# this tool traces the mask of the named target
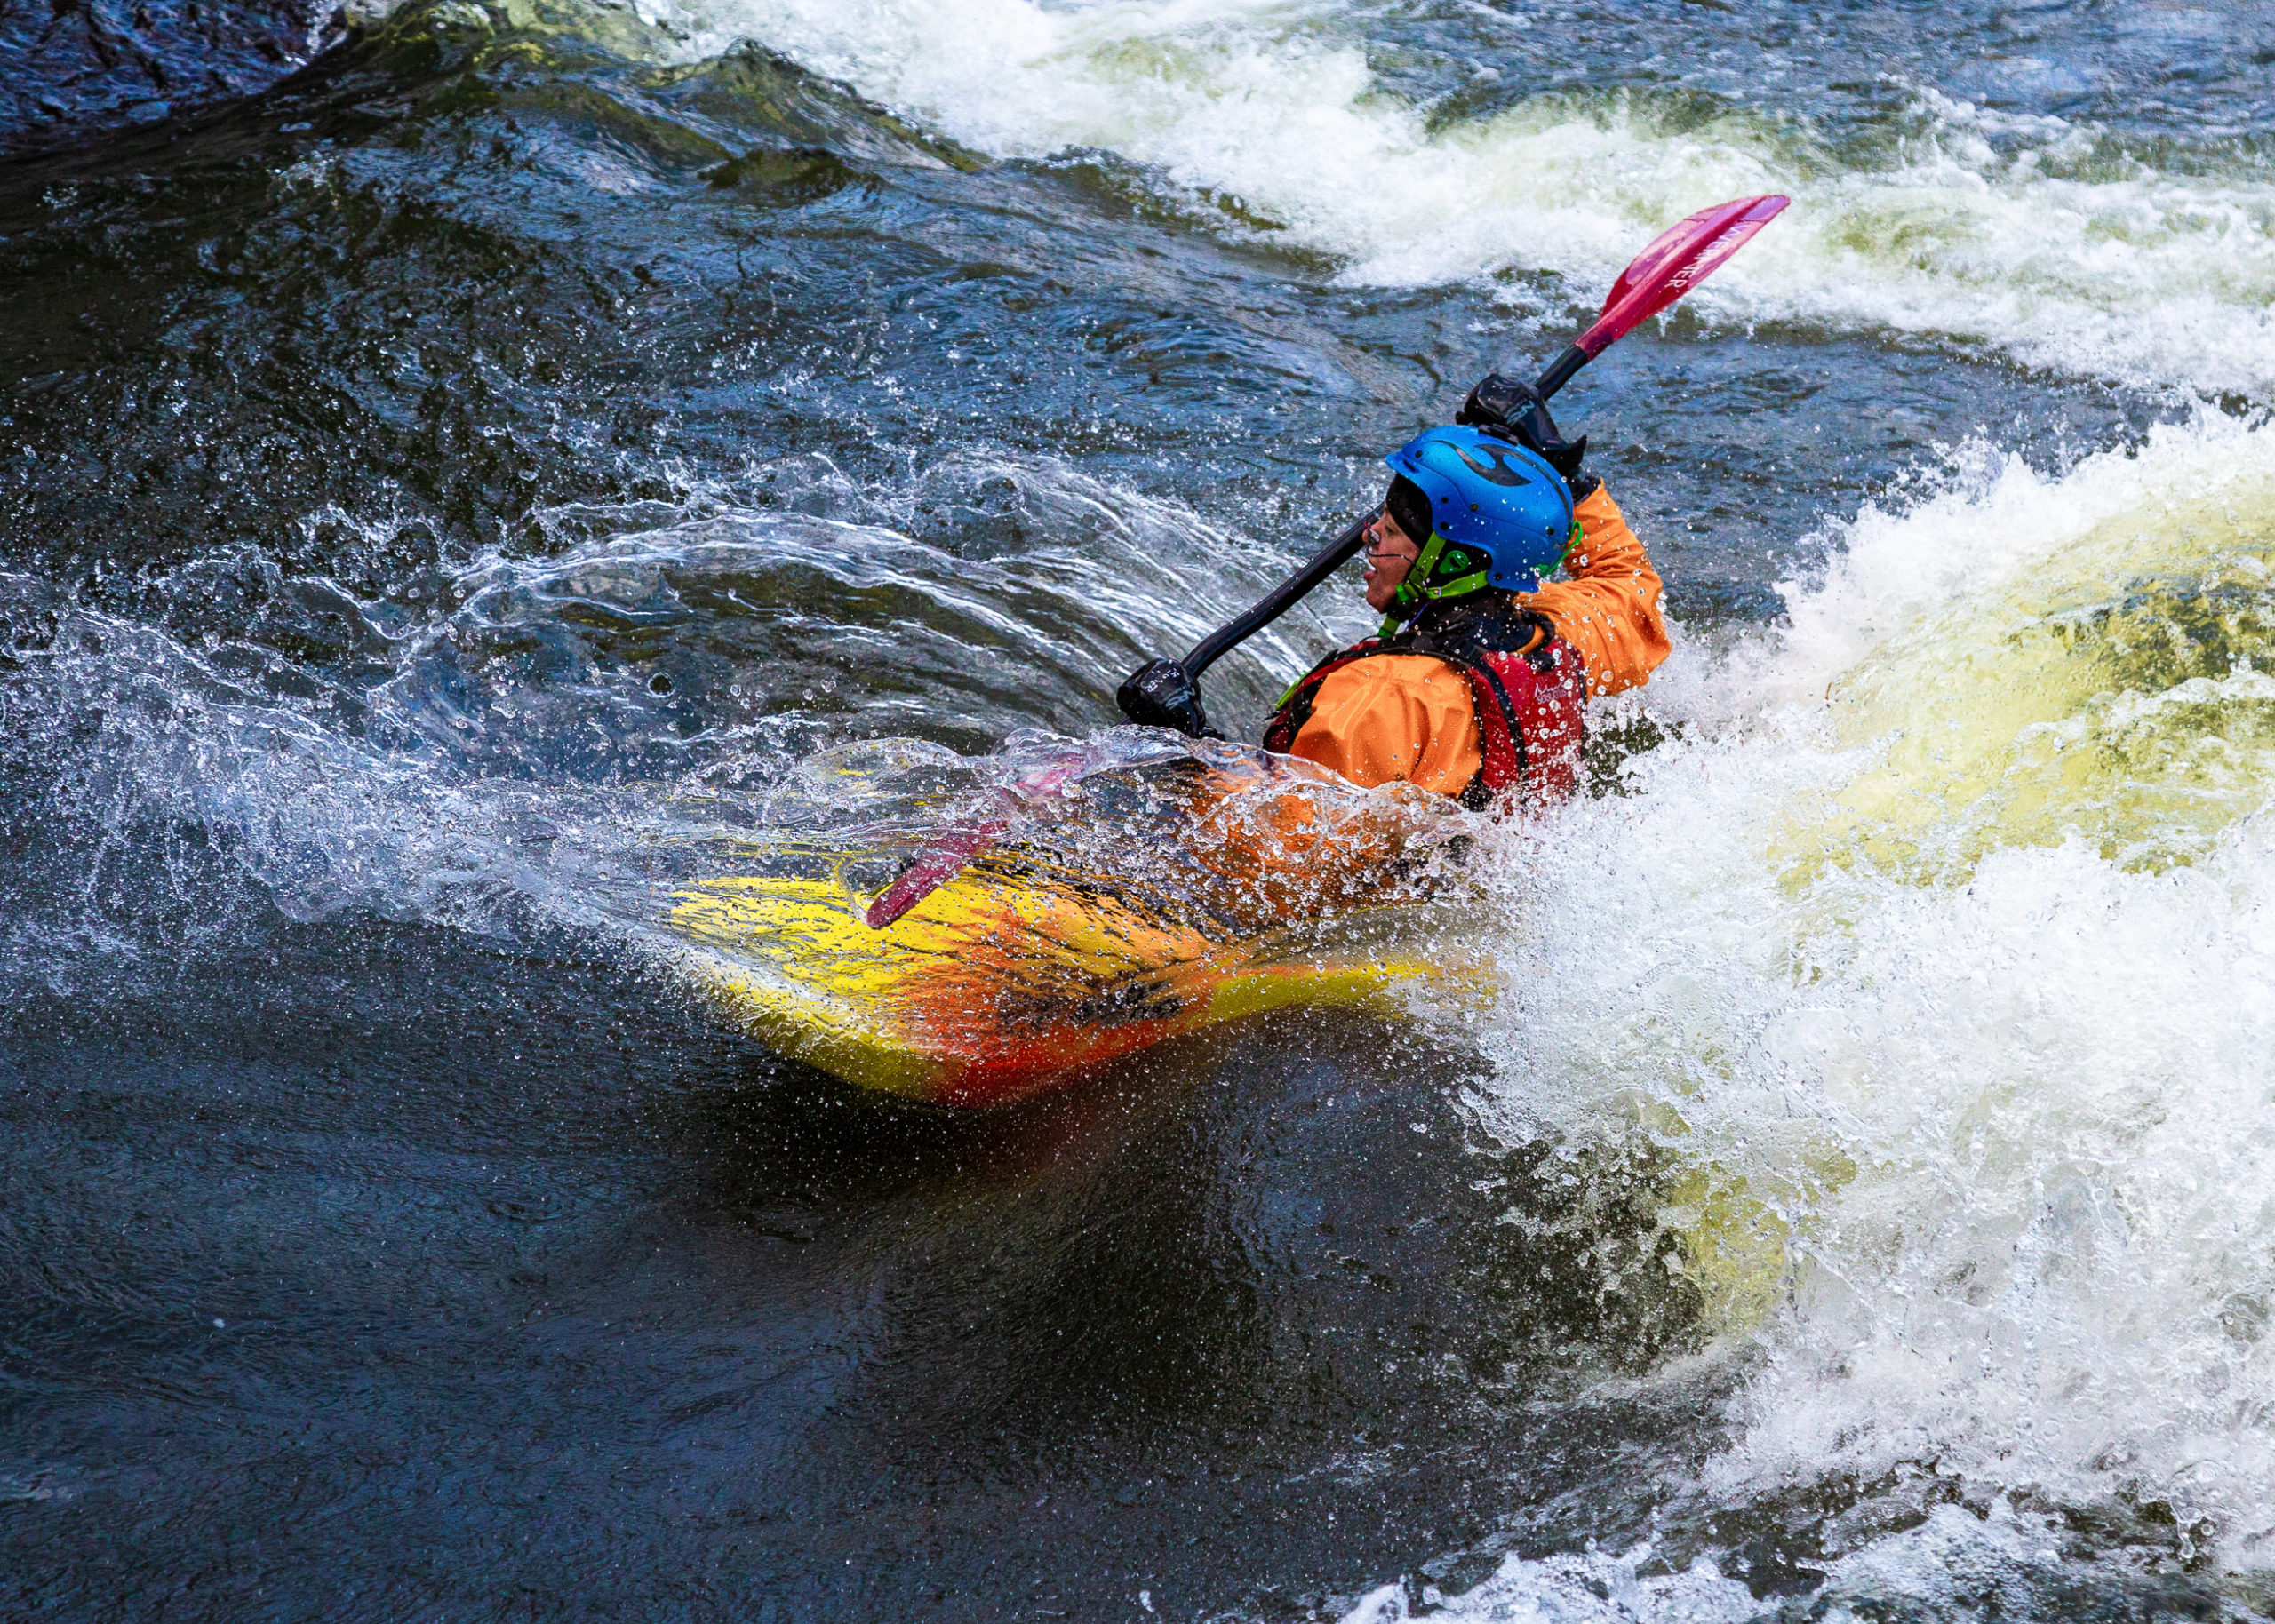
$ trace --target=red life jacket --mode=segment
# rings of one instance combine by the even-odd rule
[[[1585,676],[1577,652],[1552,632],[1545,632],[1535,647],[1524,654],[1474,646],[1450,650],[1405,641],[1368,640],[1321,662],[1289,689],[1266,724],[1262,742],[1267,750],[1288,753],[1311,714],[1318,689],[1329,675],[1357,661],[1383,655],[1427,655],[1461,671],[1469,681],[1479,736],[1481,768],[1459,799],[1474,810],[1504,800],[1535,808],[1568,797],[1575,790],[1584,740]]]

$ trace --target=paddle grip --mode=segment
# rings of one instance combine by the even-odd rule
[[[1178,662],[1154,659],[1130,676],[1116,691],[1116,704],[1126,718],[1136,725],[1169,728],[1194,737],[1208,736],[1210,732],[1193,676]]]

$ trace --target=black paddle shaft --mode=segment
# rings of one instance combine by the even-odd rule
[[[1289,610],[1361,549],[1377,513],[1370,513],[1352,521],[1335,539],[1240,616],[1204,638],[1179,661],[1153,660],[1129,677],[1117,690],[1116,703],[1133,724],[1174,728],[1193,736],[1211,736],[1198,689],[1198,679],[1214,661]],[[1576,344],[1561,353],[1536,382],[1535,390],[1543,401],[1557,392],[1592,357]]]

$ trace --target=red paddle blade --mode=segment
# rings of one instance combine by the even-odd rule
[[[869,929],[882,929],[894,922],[962,870],[979,850],[992,842],[1009,827],[1009,819],[993,819],[965,829],[948,831],[929,846],[896,880],[873,901],[864,916]]]
[[[1010,831],[1018,818],[1002,815],[974,824],[948,827],[914,857],[897,880],[874,900],[864,915],[871,930],[887,927],[962,871],[980,852]],[[1084,753],[1077,752],[1024,772],[1002,792],[1032,807],[1035,802],[1064,792],[1069,784],[1081,776],[1085,766]]]
[[[1577,346],[1592,358],[1643,321],[1678,300],[1730,257],[1789,203],[1785,195],[1766,195],[1731,201],[1695,213],[1659,236],[1622,273],[1605,300],[1600,317],[1577,341]]]

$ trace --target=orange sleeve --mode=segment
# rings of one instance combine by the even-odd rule
[[[1305,758],[1365,788],[1401,780],[1452,797],[1462,794],[1481,768],[1473,703],[1466,676],[1443,661],[1429,656],[1385,655],[1358,660],[1327,677],[1314,696],[1312,712],[1290,745],[1289,753]]]
[[[1567,579],[1549,584],[1518,601],[1548,617],[1562,638],[1581,656],[1590,695],[1608,695],[1641,685],[1672,651],[1660,607],[1662,583],[1642,546],[1605,489],[1600,486],[1576,507],[1582,538],[1565,561]]]

